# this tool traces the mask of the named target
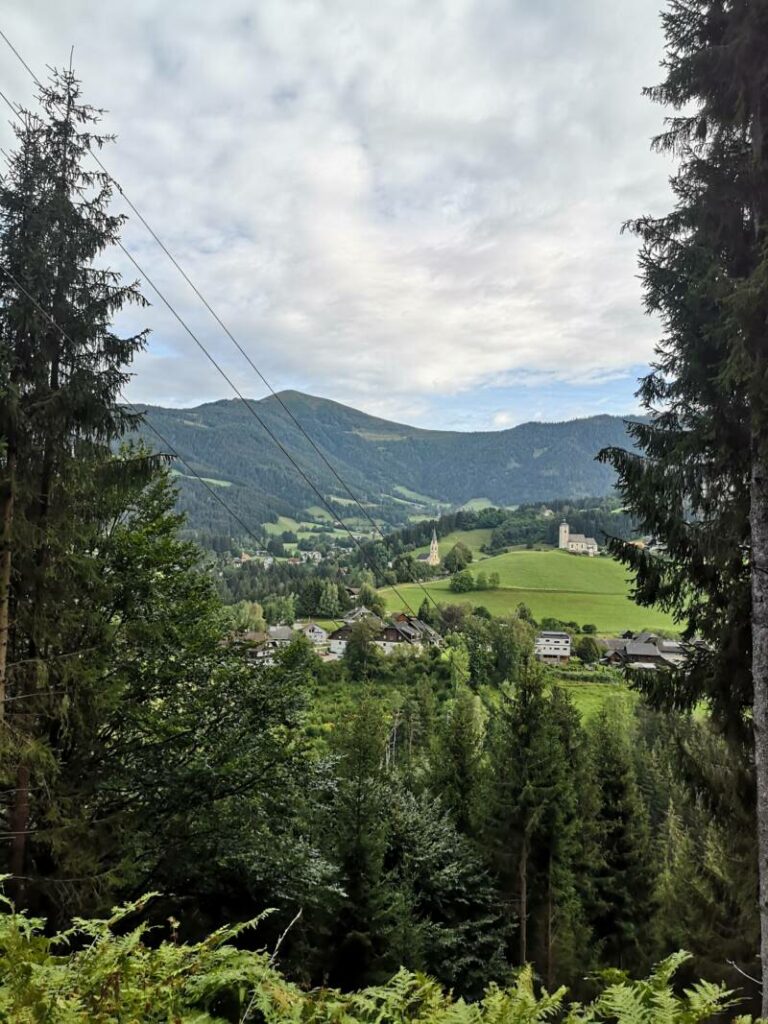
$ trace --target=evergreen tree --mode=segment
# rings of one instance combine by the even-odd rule
[[[137,289],[95,262],[116,239],[123,219],[110,214],[111,182],[105,175],[92,173],[84,167],[90,149],[105,141],[93,132],[99,113],[81,102],[79,84],[71,71],[53,72],[49,85],[40,87],[41,116],[25,114],[17,131],[18,147],[0,187],[0,279],[3,311],[0,434],[5,442],[1,487],[0,629],[0,707],[7,708],[3,773],[15,795],[6,825],[13,834],[9,867],[16,880],[16,897],[23,903],[34,789],[39,792],[56,767],[53,747],[89,694],[72,620],[78,616],[77,596],[93,566],[82,566],[83,540],[77,533],[77,506],[106,462],[112,444],[133,421],[117,401],[130,361],[143,344],[144,334],[122,339],[112,331],[111,319],[127,303],[142,301]],[[139,468],[110,464],[110,470]]]
[[[484,743],[484,718],[479,698],[463,683],[458,682],[455,697],[445,711],[438,726],[431,763],[431,789],[449,811],[458,830],[465,835],[472,835],[478,818],[479,785]]]
[[[516,960],[520,965],[532,959],[549,975],[554,975],[556,960],[562,958],[564,969],[586,934],[580,923],[581,912],[574,880],[574,867],[577,862],[576,834],[580,825],[574,735],[579,729],[574,713],[545,695],[542,679],[535,666],[528,666],[512,691],[503,691],[501,704],[494,718],[491,735],[485,838],[508,918],[517,917],[518,941]],[[567,949],[569,931],[574,947]]]
[[[339,867],[344,896],[334,929],[331,977],[345,988],[357,987],[374,976],[384,948],[384,916],[386,912],[386,892],[384,884],[384,860],[388,836],[387,793],[381,770],[389,728],[382,707],[367,695],[359,704],[353,716],[339,730],[334,746],[339,756],[338,787],[331,822],[334,859]]]
[[[599,798],[596,821],[597,838],[601,854],[594,867],[593,884],[594,903],[591,912],[591,922],[603,962],[621,968],[630,966],[634,969],[648,960],[651,936],[650,924],[653,916],[653,891],[654,869],[647,814],[638,786],[630,747],[629,728],[624,707],[617,706],[603,709],[589,725],[593,772]]]
[[[652,373],[643,381],[640,394],[651,420],[631,428],[642,456],[614,450],[603,453],[619,470],[621,493],[640,529],[664,543],[664,557],[614,541],[611,548],[638,572],[638,596],[644,603],[659,601],[686,623],[687,636],[702,635],[710,644],[697,650],[695,663],[671,681],[648,687],[657,703],[689,708],[706,696],[715,717],[738,747],[751,723],[754,731],[759,846],[762,961],[768,963],[768,401],[765,326],[768,303],[767,211],[768,207],[768,77],[765,73],[768,25],[765,0],[696,0],[671,4],[663,16],[667,41],[666,80],[647,94],[676,112],[655,145],[677,156],[680,166],[672,182],[676,208],[666,218],[642,218],[633,225],[643,242],[641,261],[648,309],[660,314],[666,332]],[[768,1016],[768,985],[764,986],[763,1014]]]

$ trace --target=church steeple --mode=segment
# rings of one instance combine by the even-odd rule
[[[434,567],[440,564],[439,546],[435,528],[433,526],[433,530],[428,561],[429,565]]]

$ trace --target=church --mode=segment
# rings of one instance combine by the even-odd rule
[[[423,562],[431,567],[435,567],[439,566],[440,562],[439,546],[435,528],[433,530],[429,553],[418,556],[418,561]]]
[[[581,534],[575,534],[571,533],[568,523],[564,520],[560,525],[559,530],[559,548],[573,553],[582,554],[586,554],[591,557],[599,553],[599,548],[595,539]]]

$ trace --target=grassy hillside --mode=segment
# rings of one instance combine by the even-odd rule
[[[479,549],[489,542],[492,533],[492,529],[476,529],[474,530],[454,531],[440,538],[439,546],[442,557],[448,553],[454,545],[460,542],[467,546],[472,552],[475,560],[487,559]],[[414,554],[418,555],[429,551],[429,544],[415,550]]]
[[[450,591],[447,578],[424,585],[437,603],[483,605],[494,615],[511,614],[521,602],[528,606],[537,620],[548,617],[580,623],[594,623],[601,633],[611,634],[630,629],[674,629],[675,625],[670,616],[660,610],[639,607],[630,598],[630,587],[624,568],[608,558],[585,558],[555,551],[515,551],[483,560],[474,567],[487,573],[499,572],[502,586],[497,590],[456,594]],[[424,597],[421,587],[415,584],[399,584],[397,590],[410,605],[417,609]],[[403,601],[390,587],[382,591],[389,610],[402,608]]]

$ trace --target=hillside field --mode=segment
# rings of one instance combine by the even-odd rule
[[[450,591],[448,578],[424,584],[435,603],[483,605],[494,615],[512,614],[521,602],[527,605],[537,620],[547,617],[584,624],[593,622],[601,634],[615,634],[626,630],[659,629],[672,630],[676,628],[671,616],[658,609],[640,607],[630,599],[630,585],[625,568],[607,557],[589,558],[569,554],[558,550],[542,551],[521,550],[483,559],[469,567],[476,573],[481,568],[484,573],[498,572],[501,582],[500,589],[457,594]],[[381,590],[389,610],[400,610],[405,600],[416,610],[424,598],[424,592],[419,584],[398,584],[397,589],[402,598],[391,587]],[[464,541],[471,548],[483,542],[474,537]],[[444,541],[468,538],[468,533],[457,533]],[[450,544],[441,542],[441,552],[448,552]],[[484,531],[470,531],[475,535]]]

